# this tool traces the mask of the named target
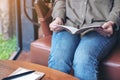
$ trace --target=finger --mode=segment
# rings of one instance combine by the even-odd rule
[[[58,32],[64,29],[61,27],[59,27],[54,30],[57,32]]]
[[[107,22],[106,23],[102,25],[103,31],[107,36],[111,36],[113,33],[113,29],[111,23]]]
[[[111,24],[105,23],[102,27],[105,33],[106,32],[108,34],[113,34],[113,29]]]
[[[112,35],[113,33],[112,25],[111,27],[107,27],[109,28],[103,30],[105,33],[106,31],[106,34]]]
[[[101,28],[95,30],[101,35],[105,37],[109,35]]]
[[[49,26],[50,30],[53,31],[57,28],[57,25],[55,23],[51,23]]]
[[[62,23],[58,21],[53,21],[49,26],[50,30],[53,31],[60,31],[61,30],[61,26],[57,26],[59,25],[63,24]]]
[[[53,26],[49,28],[51,29],[49,30],[54,31],[55,30],[55,26]]]
[[[98,32],[103,36],[106,37],[108,35],[103,31]]]
[[[57,32],[63,30],[63,28],[59,26],[55,26],[57,27],[51,28],[53,32],[54,31]]]

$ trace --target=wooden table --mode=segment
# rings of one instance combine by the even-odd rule
[[[35,64],[28,62],[19,61],[7,60],[0,60],[0,80],[5,77],[7,76],[18,68],[20,67],[27,68],[29,69],[38,71],[46,73],[45,74],[45,76],[41,79],[44,80],[78,80],[78,79],[72,76],[62,72],[55,70],[52,69],[41,65]]]

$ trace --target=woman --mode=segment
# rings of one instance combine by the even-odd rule
[[[74,76],[80,79],[81,80],[97,80],[98,69],[98,65],[101,60],[107,55],[114,46],[116,41],[117,36],[116,33],[120,25],[120,0],[55,0],[52,16],[53,18],[53,20],[50,25],[50,30],[53,31],[52,42],[52,46],[49,59],[48,65],[49,67],[54,69],[59,70],[66,73],[70,73],[71,68],[73,68],[74,72]],[[87,24],[97,23],[95,22],[99,23],[103,22],[102,26],[101,24],[102,29],[100,28],[95,29],[97,30],[87,32],[86,34],[81,37],[80,35],[83,33],[75,34],[74,35],[68,32],[58,25],[66,25],[73,26],[76,28],[80,28]]]

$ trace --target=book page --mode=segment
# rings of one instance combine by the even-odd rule
[[[71,26],[59,25],[57,26],[60,26],[69,32],[73,34],[74,34],[80,29],[75,28]]]
[[[46,73],[36,71],[30,74],[29,74],[16,78],[10,80],[38,80],[42,78],[45,74]],[[22,67],[19,68],[11,74],[10,75],[10,76],[13,75],[22,73],[27,71],[31,71],[29,69],[21,68]]]
[[[73,34],[77,34],[81,33],[85,31],[90,31],[95,29],[96,28],[102,28],[101,25],[102,27],[103,23],[92,23],[90,24],[86,24],[81,27],[79,28],[81,29],[78,29],[72,26],[58,25],[56,26],[59,26],[63,28],[69,32]]]

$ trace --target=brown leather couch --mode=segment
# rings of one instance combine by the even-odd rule
[[[36,40],[31,43],[31,51],[30,49],[31,62],[47,66],[48,65],[47,61],[48,63],[48,59],[50,52],[51,42],[51,38],[52,34],[50,30],[49,29],[48,25],[48,21],[46,21],[51,19],[50,15],[51,11],[51,9],[49,8],[47,8],[47,11],[43,13],[41,12],[43,7],[45,10],[45,7],[48,7],[46,6],[42,4],[43,5],[39,5],[40,1],[39,3],[40,0],[36,0],[35,4],[35,8],[37,12],[38,16],[38,20],[41,25],[40,30],[40,34],[42,30],[43,35],[42,33],[42,37]],[[102,62],[100,65],[100,69],[99,80],[120,80],[120,75],[119,77],[120,73],[120,47],[115,48],[117,47],[114,48],[116,49],[112,50],[112,51],[108,57],[109,58],[107,58],[103,61]],[[120,43],[120,38],[118,39]],[[118,43],[115,45],[118,46]],[[47,14],[47,18],[46,16]]]
[[[50,51],[51,43],[51,39],[52,33],[49,28],[49,26],[48,26],[51,20],[51,15],[52,7],[51,9],[52,3],[44,2],[41,0],[35,0],[34,6],[38,16],[38,23],[40,23],[40,29],[38,30],[39,32],[37,33],[42,33],[38,35],[39,38],[33,42],[31,43],[30,54],[31,58],[31,62],[47,66],[47,63]]]

